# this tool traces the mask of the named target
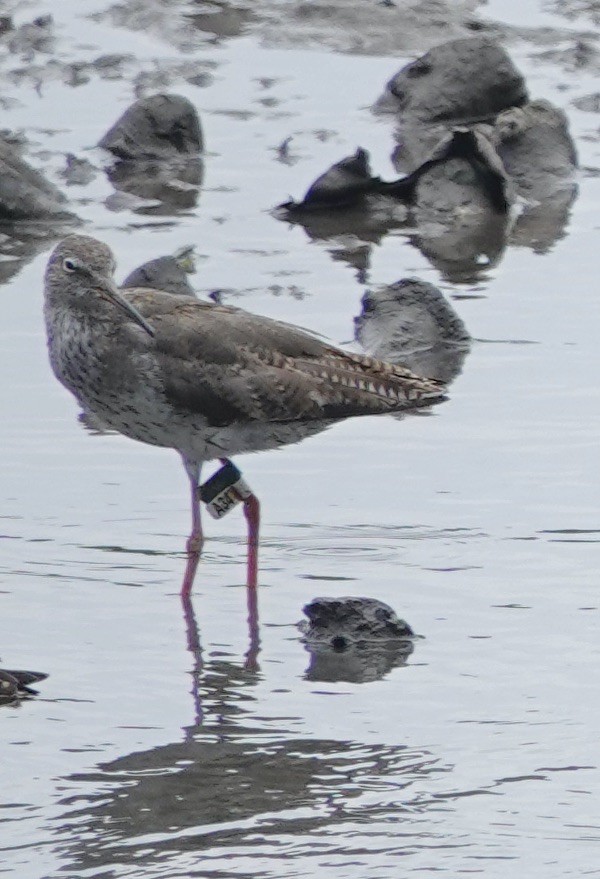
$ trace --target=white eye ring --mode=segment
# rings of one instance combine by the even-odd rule
[[[76,272],[76,265],[71,259],[65,258],[63,261],[63,268],[66,272],[71,273]]]

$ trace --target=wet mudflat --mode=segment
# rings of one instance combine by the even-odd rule
[[[219,288],[225,302],[314,329],[341,343],[351,341],[364,290],[414,274],[440,287],[474,338],[446,402],[425,416],[352,419],[291,447],[237,459],[263,504],[258,633],[246,625],[242,514],[206,523],[208,539],[194,594],[192,615],[178,599],[189,514],[186,481],[175,453],[92,434],[77,423],[77,405],[52,377],[47,361],[41,311],[42,273],[52,242],[32,231],[22,252],[3,245],[1,541],[2,666],[49,672],[36,698],[1,707],[1,871],[14,877],[365,876],[432,873],[555,877],[593,875],[597,870],[600,713],[597,706],[598,630],[598,303],[597,299],[598,117],[575,104],[595,90],[594,67],[572,65],[568,50],[594,22],[538,12],[512,24],[557,29],[552,37],[513,35],[506,46],[535,98],[547,98],[567,111],[580,158],[579,189],[558,226],[528,225],[495,258],[457,272],[448,261],[430,261],[414,229],[396,228],[381,236],[349,229],[322,234],[276,220],[268,211],[288,196],[300,196],[324,168],[363,145],[380,175],[392,177],[393,125],[367,109],[399,66],[430,46],[425,39],[402,54],[341,54],[325,42],[284,49],[271,21],[266,42],[254,20],[229,18],[231,35],[214,40],[201,30],[183,55],[168,29],[137,33],[105,13],[105,3],[63,3],[55,16],[54,54],[3,60],[5,126],[28,135],[28,159],[63,189],[88,232],[108,242],[119,257],[119,279],[149,258],[195,243],[199,270],[191,279],[201,296]],[[200,112],[206,145],[203,186],[194,204],[169,210],[120,196],[102,170],[103,156],[91,148],[134,98],[133,81],[184,94]],[[305,604],[320,595],[366,595],[385,601],[422,636],[403,660],[347,654],[325,664],[307,652],[295,627]],[[50,59],[73,63],[108,54],[134,57],[97,65],[86,82],[68,84]],[[66,187],[59,174],[69,151],[100,169],[85,187]],[[41,3],[21,12],[22,19],[49,11]]]

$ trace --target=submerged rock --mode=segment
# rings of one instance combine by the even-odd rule
[[[323,644],[337,650],[344,650],[350,643],[403,640],[414,637],[414,633],[409,625],[397,616],[390,606],[376,599],[352,596],[348,597],[332,598],[326,597],[316,598],[303,608],[309,622],[301,621],[299,627],[306,642]]]
[[[187,276],[195,271],[194,252],[194,245],[181,247],[171,255],[163,256],[149,261],[133,270],[122,283],[121,288],[147,288],[165,291],[176,295],[195,296],[195,292],[190,284]]]
[[[448,383],[460,373],[470,346],[470,336],[462,320],[437,287],[429,283],[416,278],[407,278],[390,285],[366,292],[362,299],[362,313],[354,318],[356,339],[368,353],[379,359],[406,366],[418,374]]]
[[[431,150],[449,128],[484,120],[493,121],[497,114],[505,109],[523,104],[528,98],[524,80],[503,48],[494,40],[484,35],[444,42],[399,71],[388,83],[384,93],[374,106],[374,112],[393,112],[399,122],[397,136],[400,145],[392,157],[398,170],[412,170],[420,166]]]
[[[566,114],[546,100],[535,100],[521,107],[509,109],[498,116],[492,130],[492,137],[495,148],[507,172],[521,196],[538,200],[553,194],[559,189],[573,186],[573,177],[577,167],[577,155],[575,145],[569,131]]]
[[[291,200],[279,206],[276,210],[283,213],[297,213],[359,204],[364,195],[372,189],[372,178],[368,152],[359,147],[354,154],[339,161],[317,178],[307,191],[302,201],[298,202]]]
[[[29,695],[36,695],[37,691],[31,687],[31,684],[36,683],[49,677],[46,673],[37,672],[0,669],[0,704],[9,702],[13,702]]]
[[[406,622],[398,618],[391,607],[376,599],[357,597],[317,598],[304,607],[304,612],[309,619],[299,623],[305,645],[311,656],[311,662],[305,676],[311,680],[364,682],[380,679],[393,667],[405,664],[407,658],[414,650],[414,632]]]
[[[414,171],[405,177],[390,183],[380,181],[374,186],[378,192],[395,196],[422,207],[428,206],[437,212],[443,212],[470,204],[474,206],[482,201],[500,213],[506,212],[510,204],[508,178],[501,160],[488,137],[481,131],[458,127],[445,134],[422,164]]]
[[[99,142],[99,146],[109,151],[118,158],[123,160],[142,159],[159,159],[185,154],[197,154],[203,150],[203,138],[199,119],[193,104],[184,97],[172,94],[156,94],[139,100],[131,105]]]

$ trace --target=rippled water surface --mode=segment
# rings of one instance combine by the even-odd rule
[[[49,672],[37,698],[0,708],[0,875],[19,877],[383,877],[403,875],[574,877],[599,875],[598,498],[598,116],[578,110],[571,102],[597,88],[592,75],[542,59],[525,39],[508,46],[534,97],[547,97],[567,110],[580,155],[579,192],[556,239],[546,246],[509,245],[498,263],[455,285],[417,249],[405,229],[371,242],[347,236],[322,240],[272,218],[268,209],[291,194],[299,198],[318,173],[362,144],[379,174],[391,176],[392,129],[366,109],[406,57],[372,57],[309,49],[270,49],[248,35],[210,41],[183,56],[167,41],[85,17],[105,3],[31,4],[22,17],[55,9],[59,58],[131,52],[157,87],[181,91],[199,107],[207,144],[204,187],[195,208],[173,216],[111,209],[112,187],[101,172],[89,186],[68,191],[88,231],[115,247],[121,277],[144,260],[193,242],[199,256],[195,285],[202,294],[221,287],[225,301],[314,329],[340,342],[350,341],[365,287],[416,274],[441,286],[476,339],[446,403],[425,417],[352,419],[293,446],[237,460],[263,504],[258,633],[247,626],[244,583],[244,520],[239,512],[206,526],[208,540],[190,612],[178,600],[189,520],[187,480],[175,453],[87,432],[78,424],[76,403],[49,373],[42,322],[42,273],[52,242],[40,241],[37,254],[3,268],[1,343],[0,657],[3,665]],[[57,79],[8,78],[3,126],[28,134],[31,160],[56,181],[67,151],[102,161],[90,148],[134,97],[129,79],[95,76],[77,88]],[[356,655],[325,666],[305,650],[295,629],[304,604],[317,595],[367,595],[387,602],[422,635],[405,661],[366,667]],[[206,74],[199,85],[161,81],[161,63],[183,60]],[[526,23],[591,29],[590,21],[569,22],[527,3]],[[280,161],[276,147],[291,134],[290,161]],[[487,14],[501,16],[505,4],[494,3]]]

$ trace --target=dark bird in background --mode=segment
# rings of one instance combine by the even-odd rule
[[[31,685],[47,678],[47,673],[28,671],[0,669],[0,704],[14,702],[29,695],[36,695],[37,691],[31,687]]]

